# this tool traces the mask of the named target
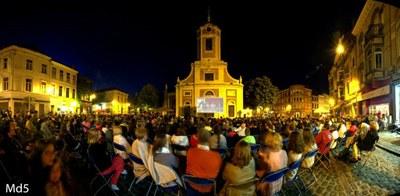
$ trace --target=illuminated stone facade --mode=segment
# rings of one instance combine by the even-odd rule
[[[305,87],[304,85],[296,84],[297,85],[292,85],[287,89],[282,90],[278,92],[277,101],[274,106],[274,111],[279,114],[285,116],[306,117],[312,115],[312,90]]]
[[[396,7],[377,1],[367,0],[363,9],[351,33],[349,32],[341,37],[340,41],[344,48],[344,52],[336,54],[333,65],[329,74],[329,83],[330,95],[335,98],[335,107],[336,114],[354,116],[373,114],[379,113],[394,116],[395,120],[400,121],[400,109],[396,109],[400,103],[400,62],[400,9]]]
[[[108,89],[105,89],[96,91],[95,96],[95,102],[93,105],[93,111],[98,113],[105,114],[128,114],[129,112],[129,107],[130,105],[128,101],[128,93],[116,88],[112,88]]]
[[[62,64],[53,60],[44,54],[28,49],[13,45],[0,50],[0,81],[1,85],[0,96],[0,109],[7,109],[14,113],[24,113],[28,111],[36,111],[41,115],[51,112],[64,113],[76,113],[79,106],[76,100],[77,78],[78,71],[68,66]]]
[[[176,86],[176,116],[181,116],[186,114],[201,115],[212,117],[240,117],[243,109],[243,86],[242,81],[234,78],[228,73],[228,67],[227,63],[221,60],[221,30],[215,25],[209,22],[202,26],[201,26],[197,32],[198,52],[198,60],[197,60],[191,64],[191,70],[189,76],[182,80],[178,78]],[[217,97],[223,99],[223,112],[207,114],[199,113],[196,112],[196,105],[198,97]]]

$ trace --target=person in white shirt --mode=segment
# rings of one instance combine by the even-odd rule
[[[234,130],[239,136],[244,137],[247,135],[245,134],[246,128],[246,123],[243,122],[241,125],[241,126]]]

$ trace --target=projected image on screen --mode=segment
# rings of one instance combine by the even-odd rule
[[[201,97],[197,99],[197,112],[200,113],[218,113],[223,112],[223,98],[213,98],[205,97]]]

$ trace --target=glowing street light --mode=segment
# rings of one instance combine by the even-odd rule
[[[342,55],[345,51],[345,49],[342,43],[341,44],[341,40],[339,40],[339,43],[336,49],[336,53],[339,55]]]
[[[333,98],[329,98],[329,100],[328,101],[330,106],[333,107],[335,104],[335,100]]]

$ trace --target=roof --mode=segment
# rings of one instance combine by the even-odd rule
[[[115,87],[111,87],[107,88],[96,90],[96,92],[103,92],[115,90],[120,91],[124,93],[129,94],[128,92],[119,88]]]
[[[35,48],[35,50],[27,48],[28,47],[24,47],[17,45],[13,44],[2,48],[0,48],[0,51],[10,49],[10,50],[14,49],[19,50],[24,50],[47,59],[50,60],[50,61],[63,66],[73,70],[77,72],[78,72],[78,70],[71,66],[68,66],[55,60],[47,55],[39,51],[40,50]]]

